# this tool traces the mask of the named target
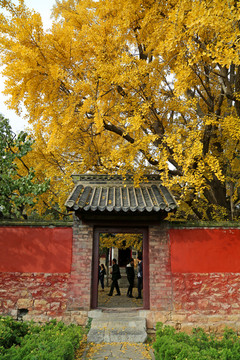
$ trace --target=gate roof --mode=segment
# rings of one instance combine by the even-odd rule
[[[123,177],[119,175],[71,175],[75,184],[74,188],[67,200],[65,204],[68,210],[84,214],[97,213],[101,213],[105,214],[109,213],[113,214],[120,213],[159,213],[175,211],[177,207],[176,201],[170,191],[165,186],[161,185],[160,177],[157,175],[146,175],[144,178],[144,182],[141,182],[138,186],[134,186],[133,177],[129,176],[123,179]]]

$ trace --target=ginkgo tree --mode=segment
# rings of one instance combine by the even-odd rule
[[[142,235],[131,233],[123,234],[119,233],[115,234],[107,233],[103,233],[100,237],[100,241],[99,246],[100,244],[100,249],[108,248],[108,249],[113,247],[116,248],[125,250],[129,248],[133,248],[138,251],[142,251]]]
[[[8,105],[19,113],[24,106],[36,140],[35,155],[39,160],[36,164],[36,171],[40,172],[43,167],[53,180],[52,185],[58,187],[63,200],[71,173],[91,171],[110,173],[134,173],[136,184],[145,173],[159,173],[163,183],[173,190],[179,200],[184,216],[202,219],[238,219],[240,209],[240,152],[240,56],[240,5],[238,0],[97,0],[58,0],[54,9],[54,21],[50,31],[44,31],[40,15],[26,8],[22,0],[15,6],[9,1],[3,1],[4,11],[0,19],[0,45],[2,61],[6,78],[6,92],[10,97]]]

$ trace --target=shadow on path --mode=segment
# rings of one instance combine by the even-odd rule
[[[121,296],[115,296],[115,291],[111,297],[107,295],[109,292],[110,288],[106,287],[103,292],[99,287],[98,294],[98,308],[142,308],[143,306],[143,300],[141,299],[136,299],[137,295],[137,290],[135,287],[133,290],[133,298],[131,298],[127,297],[127,288],[122,288],[120,289],[121,293]]]

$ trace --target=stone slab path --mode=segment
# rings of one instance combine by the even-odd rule
[[[82,360],[112,360],[116,359],[123,360],[144,360],[146,359],[151,360],[155,360],[152,348],[147,344],[130,344],[125,342],[123,343],[116,343],[94,344],[90,344],[86,350],[83,356]]]
[[[92,318],[92,324],[91,329],[88,335],[88,344],[82,358],[84,360],[111,360],[115,359],[124,360],[155,360],[153,350],[150,345],[139,342],[146,340],[146,322],[144,316],[144,311],[140,310],[142,308],[143,304],[142,300],[136,299],[137,293],[137,288],[133,292],[134,298],[128,298],[126,295],[127,289],[121,287],[121,296],[116,296],[108,297],[109,288],[105,288],[105,290],[98,293],[98,306],[103,309],[101,311],[100,309],[89,312],[89,317]],[[142,328],[145,334],[139,338],[138,330]],[[143,316],[139,318],[137,314],[143,312]],[[136,326],[132,326],[133,321],[134,322]],[[127,319],[128,323],[124,324],[124,323]],[[125,336],[127,340],[122,340]],[[118,340],[111,340],[116,338]]]
[[[114,293],[112,297],[110,297],[107,295],[111,289],[108,287],[103,290],[99,289],[98,294],[98,307],[103,308],[142,308],[143,304],[143,300],[141,299],[136,299],[137,295],[138,295],[137,290],[135,287],[133,290],[133,298],[131,298],[127,297],[127,288],[120,288],[121,294],[121,296],[114,296],[116,295],[116,291],[114,291]]]

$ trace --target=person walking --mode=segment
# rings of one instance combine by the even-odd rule
[[[127,278],[129,283],[128,291],[127,292],[127,296],[131,298],[134,296],[132,296],[132,292],[134,285],[134,281],[135,275],[134,266],[134,262],[133,258],[131,258],[129,264],[127,264],[126,269]]]
[[[102,263],[100,267],[99,278],[102,290],[103,292],[104,290],[104,277],[106,273],[106,272],[105,268],[103,264]]]
[[[135,299],[140,299],[142,298],[141,293],[143,286],[143,271],[142,256],[143,255],[139,254],[137,259],[138,261],[137,277],[138,281],[138,297]]]
[[[120,296],[121,295],[118,283],[118,280],[121,278],[120,271],[119,267],[115,258],[113,259],[112,274],[112,282],[109,294],[107,295],[112,297],[113,293],[115,287],[117,292],[116,296]]]

